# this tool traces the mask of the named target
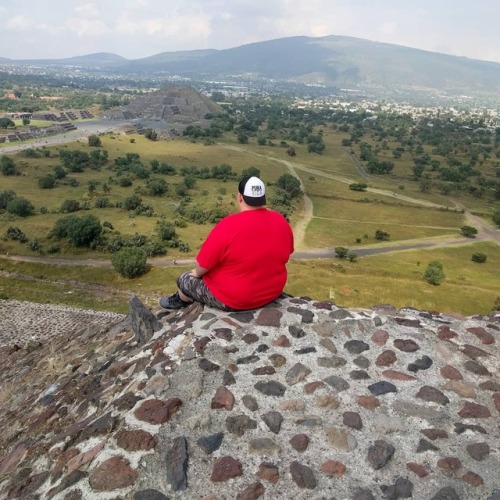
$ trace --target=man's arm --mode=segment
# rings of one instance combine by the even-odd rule
[[[192,275],[197,278],[200,278],[210,270],[203,267],[202,267],[197,263],[196,262],[196,266],[191,272]]]

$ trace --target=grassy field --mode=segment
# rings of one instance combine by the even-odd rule
[[[497,264],[500,260],[500,247],[492,243],[479,243],[439,249],[397,252],[360,258],[357,262],[340,261],[336,259],[292,260],[288,265],[289,277],[285,291],[296,296],[308,296],[318,300],[333,300],[338,306],[368,308],[374,305],[385,303],[400,307],[408,306],[423,310],[436,310],[470,315],[490,312],[496,299],[500,296],[500,269]],[[72,267],[10,261],[0,258],[0,297],[46,303],[53,303],[126,313],[128,296],[134,292],[148,306],[155,306],[160,296],[175,291],[175,278],[190,267],[151,267],[145,276],[131,280],[120,277],[112,268]],[[435,260],[442,262],[446,278],[439,286],[430,285],[421,278],[428,263]],[[487,255],[486,263],[478,264],[471,261],[472,253],[481,252]]]
[[[271,184],[289,170],[286,162],[290,162],[301,179],[313,204],[313,217],[305,232],[305,246],[310,248],[346,246],[354,250],[361,245],[382,246],[419,238],[456,238],[465,216],[457,211],[423,207],[414,202],[402,200],[401,196],[452,207],[453,203],[437,193],[421,193],[416,182],[408,180],[405,164],[393,176],[362,178],[340,141],[348,135],[325,129],[324,136],[327,149],[323,155],[308,154],[305,145],[296,145],[297,156],[290,158],[282,147],[257,146],[254,141],[242,147],[231,134],[223,138],[224,144],[207,146],[185,140],[151,142],[140,135],[124,136],[113,134],[102,136],[103,148],[109,152],[110,165],[114,159],[127,153],[138,153],[146,166],[153,158],[179,168],[185,166],[209,167],[227,163],[238,173],[251,166],[259,168],[264,179]],[[462,246],[384,254],[362,258],[352,263],[336,260],[295,260],[290,263],[287,291],[295,295],[307,295],[319,300],[332,299],[340,306],[367,307],[380,303],[469,314],[489,312],[500,293],[500,247],[492,243],[477,242]],[[122,201],[139,190],[144,203],[154,207],[155,217],[131,216],[124,210],[116,208],[94,209],[76,214],[93,213],[103,221],[109,221],[121,235],[143,234],[152,235],[158,218],[175,219],[179,198],[174,195],[175,185],[182,181],[182,176],[163,177],[170,186],[167,196],[152,197],[145,194],[144,181],[134,180],[134,185],[125,189],[109,182],[112,172],[108,169],[68,174],[80,181],[77,187],[63,186],[44,191],[38,187],[38,178],[50,173],[58,162],[57,158],[26,158],[19,154],[13,157],[23,176],[1,177],[1,191],[10,189],[34,203],[37,216],[22,219],[6,214],[0,215],[0,236],[10,226],[20,227],[30,239],[38,238],[45,247],[51,242],[46,239],[56,220],[65,215],[56,212],[64,200],[88,201],[92,207],[95,198],[103,195],[102,184],[111,185],[110,202]],[[175,279],[184,267],[151,267],[147,274],[135,280],[123,279],[111,268],[75,267],[15,262],[0,258],[0,297],[54,303],[126,312],[128,295],[134,291],[147,305],[155,305],[159,297],[174,290]],[[191,194],[194,203],[207,210],[217,207],[233,212],[236,181],[198,180]],[[212,225],[191,225],[176,229],[180,239],[190,244],[191,252],[186,255],[170,249],[166,258],[194,257]],[[421,278],[426,266],[432,259],[443,262],[446,279],[440,286],[429,285]],[[54,258],[110,258],[104,254],[88,250],[65,247]],[[16,242],[0,240],[0,253],[38,255]],[[487,215],[489,208],[487,200],[478,201],[465,196],[459,201]],[[61,148],[91,151],[84,140],[49,148],[54,155]],[[363,182],[376,191],[358,192],[349,189],[349,182]],[[390,233],[390,242],[377,243],[373,236],[377,228]],[[473,252],[483,252],[489,257],[484,265],[470,261]],[[96,194],[88,195],[89,180],[98,182]],[[292,225],[299,220],[302,207],[300,203],[291,219]],[[49,213],[39,214],[43,206]]]

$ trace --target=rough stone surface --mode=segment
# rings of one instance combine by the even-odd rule
[[[156,316],[146,307],[143,312],[160,323],[137,336],[130,317],[0,300],[0,498],[94,499],[175,500],[194,498],[209,500],[262,498],[373,499],[403,498],[500,500],[498,468],[500,398],[498,337],[500,333],[500,315],[465,317],[379,305],[372,310],[341,310],[334,304],[284,296],[263,309],[231,314],[198,305]]]

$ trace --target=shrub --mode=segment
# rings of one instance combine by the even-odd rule
[[[93,243],[98,240],[102,232],[102,227],[98,218],[93,215],[88,215],[81,217],[74,215],[70,215],[68,216],[57,220],[49,236],[57,239],[68,238],[71,244],[78,247],[88,247]]]
[[[423,275],[424,280],[430,284],[437,286],[446,278],[443,271],[443,265],[438,261],[431,261],[428,265]]]
[[[79,211],[81,209],[80,204],[77,200],[65,200],[61,205],[60,211],[63,213],[71,213]]]
[[[101,140],[98,136],[94,134],[95,135],[90,135],[88,138],[88,145],[92,147],[100,147],[102,144]]]
[[[99,238],[102,232],[102,227],[98,218],[93,215],[87,215],[82,217],[76,217],[73,223],[67,228],[67,236],[72,245],[79,247],[88,247]]]
[[[26,217],[32,215],[34,212],[34,206],[26,199],[22,197],[17,197],[12,200],[8,202],[6,208],[7,212],[17,215],[21,217]]]
[[[9,176],[16,175],[17,172],[14,161],[9,157],[7,156],[2,156],[0,159],[0,169],[3,175],[5,176]]]
[[[276,182],[276,187],[280,188],[289,194],[292,199],[298,197],[302,194],[300,182],[297,178],[290,174],[283,174]]]
[[[462,235],[469,238],[474,238],[475,236],[478,232],[477,228],[471,226],[465,225],[460,228],[461,232]]]
[[[108,198],[106,197],[98,197],[95,201],[95,208],[105,208],[110,206],[110,203]]]
[[[66,170],[59,165],[56,165],[52,170],[53,174],[56,179],[64,179],[66,176]]]
[[[160,196],[166,193],[167,191],[167,183],[162,179],[152,179],[147,182],[147,187],[149,195],[154,196]]]
[[[114,268],[120,275],[128,278],[132,278],[143,275],[147,269],[147,258],[146,253],[142,248],[130,247],[128,248],[124,248],[120,250],[112,255],[112,264]]]
[[[347,255],[347,259],[351,262],[356,262],[358,255],[354,252],[349,251]]]
[[[343,259],[347,258],[349,251],[349,249],[345,247],[335,247],[336,258]]]
[[[349,185],[349,189],[356,191],[360,191],[362,192],[366,191],[366,190],[368,186],[366,183],[353,183]]]
[[[471,260],[474,262],[478,263],[482,263],[486,262],[487,258],[487,255],[483,253],[473,253],[472,256]]]
[[[498,209],[494,211],[492,215],[492,219],[495,225],[499,227],[500,227],[500,209]]]
[[[16,199],[16,193],[11,190],[7,190],[5,191],[0,192],[0,210],[5,209],[6,209],[8,203],[14,199],[15,197]]]
[[[123,208],[129,211],[134,210],[140,206],[142,202],[142,200],[140,196],[136,194],[126,198],[123,202]]]
[[[47,175],[42,177],[38,179],[38,184],[41,189],[51,189],[55,187],[56,183],[56,179],[53,175],[49,174]]]
[[[375,239],[379,241],[388,241],[390,238],[390,233],[380,230],[376,230],[375,235]]]
[[[14,241],[18,241],[22,243],[24,243],[28,241],[28,240],[24,233],[20,228],[16,227],[10,226],[7,230],[5,234],[6,238],[7,238]]]
[[[174,225],[165,221],[158,221],[156,227],[156,231],[160,240],[163,241],[167,241],[171,240],[176,237],[176,230]]]
[[[121,177],[118,182],[119,186],[124,187],[128,187],[132,185],[132,179],[129,177]]]

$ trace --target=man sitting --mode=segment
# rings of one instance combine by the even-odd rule
[[[178,291],[173,295],[160,299],[160,306],[166,309],[176,309],[184,307],[195,301],[226,311],[247,310],[261,307],[275,300],[283,291],[287,277],[286,264],[294,250],[293,234],[290,225],[282,215],[275,211],[266,208],[265,184],[256,176],[245,178],[239,182],[237,198],[240,212],[224,218],[214,227],[203,244],[196,258],[196,268],[181,275],[177,280]]]

